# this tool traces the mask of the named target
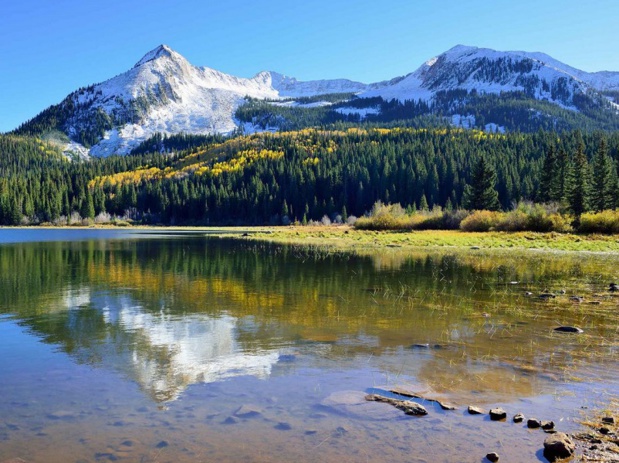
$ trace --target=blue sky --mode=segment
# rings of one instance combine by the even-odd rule
[[[260,70],[273,70],[305,80],[344,77],[365,82],[379,81],[411,72],[428,59],[458,44],[486,47],[502,50],[542,51],[570,65],[588,71],[619,70],[619,37],[616,32],[619,10],[618,0],[522,0],[468,1],[436,0],[387,0],[377,1],[303,0],[204,1],[58,0],[3,0],[0,15],[0,132],[12,129],[77,88],[105,80],[129,69],[148,51],[165,42],[194,64],[249,78]]]

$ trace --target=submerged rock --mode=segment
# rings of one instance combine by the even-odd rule
[[[61,410],[54,412],[47,415],[48,419],[59,420],[71,420],[75,418],[75,414],[69,411]]]
[[[429,349],[430,347],[431,346],[427,343],[417,343],[417,344],[410,345],[412,349]]]
[[[334,392],[320,402],[320,406],[333,413],[340,414],[347,416],[365,420],[387,421],[399,418],[401,414],[396,410],[378,403],[368,402],[366,399],[366,394],[360,391],[347,390]]]
[[[428,414],[427,410],[421,405],[411,401],[402,400],[394,399],[374,394],[369,394],[364,397],[368,401],[384,402],[389,404],[402,411],[407,415],[420,416],[424,416]]]
[[[468,410],[468,413],[474,415],[481,414],[485,414],[485,410],[482,409],[482,408],[474,406],[469,406],[467,410]]]
[[[434,397],[430,395],[418,393],[399,388],[391,388],[388,392],[399,395],[407,397],[422,399],[422,400],[437,403],[442,409],[447,411],[452,410],[456,410],[457,407],[448,403],[444,402],[438,398]]]
[[[544,455],[549,461],[553,462],[558,459],[562,459],[570,457],[574,454],[575,449],[575,445],[568,435],[564,433],[558,432],[546,438],[544,442]]]
[[[289,423],[285,422],[280,422],[275,426],[274,427],[275,429],[283,431],[291,430],[292,428],[292,427]]]
[[[489,413],[491,420],[496,421],[504,419],[507,417],[507,413],[501,408],[494,408],[496,409],[491,409]]]
[[[235,416],[242,418],[249,418],[256,417],[262,414],[262,410],[256,406],[250,405],[243,405],[237,409],[234,413]]]
[[[577,333],[579,334],[584,332],[583,330],[577,327],[571,326],[561,326],[553,329],[557,332],[573,333]]]
[[[515,423],[519,423],[523,422],[525,418],[523,414],[521,413],[517,413],[513,418],[513,422]]]

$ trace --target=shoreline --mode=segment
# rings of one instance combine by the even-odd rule
[[[87,226],[42,226],[0,227],[0,230],[111,230],[149,234],[161,232],[165,234],[209,235],[286,245],[292,245],[308,247],[322,247],[335,251],[353,251],[382,250],[401,251],[417,249],[437,249],[504,250],[544,252],[568,252],[619,255],[619,235],[587,235],[529,232],[466,232],[458,230],[384,231],[357,230],[348,225],[314,226],[234,226],[227,227],[177,226],[156,226],[140,225],[118,226],[107,224]]]

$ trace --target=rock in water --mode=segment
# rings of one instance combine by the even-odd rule
[[[407,415],[424,416],[428,414],[427,410],[421,405],[411,401],[399,400],[386,397],[374,394],[369,394],[364,398],[368,401],[374,401],[387,403],[402,411]]]
[[[545,430],[550,430],[554,429],[555,425],[556,424],[552,421],[542,421],[541,424],[542,429]]]
[[[544,456],[551,462],[553,462],[557,459],[562,459],[570,457],[574,454],[575,449],[575,445],[568,435],[564,433],[559,432],[548,436],[544,442]]]
[[[533,418],[532,418],[527,421],[527,427],[533,429],[539,428],[541,427],[541,423],[540,420]]]
[[[285,422],[280,422],[275,426],[274,427],[275,429],[283,431],[287,431],[292,429],[292,427],[289,423]]]
[[[585,332],[581,329],[577,327],[569,326],[559,326],[561,327],[554,328],[554,331],[560,332],[571,333],[581,333]]]
[[[494,408],[496,409],[491,409],[489,413],[491,420],[496,421],[504,419],[507,417],[507,413],[501,408]]]
[[[486,459],[493,463],[495,463],[499,461],[499,455],[495,452],[491,452],[493,453],[489,453],[486,455]]]
[[[485,414],[485,411],[482,409],[478,407],[474,406],[469,406],[468,409],[468,413],[473,415],[484,414]]]
[[[513,418],[513,422],[515,423],[519,423],[523,422],[525,417],[524,416],[522,413],[517,413]]]
[[[243,405],[235,411],[234,415],[241,418],[251,418],[256,417],[262,414],[262,410],[256,406],[250,405]]]

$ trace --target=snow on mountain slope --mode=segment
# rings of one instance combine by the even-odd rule
[[[90,153],[96,156],[106,156],[113,153],[125,154],[141,142],[157,132],[171,134],[182,132],[194,134],[227,133],[234,131],[238,125],[234,117],[236,109],[245,102],[245,97],[264,99],[278,99],[282,97],[312,96],[326,93],[359,92],[366,89],[367,85],[342,79],[303,82],[273,72],[262,72],[250,79],[236,77],[205,67],[194,67],[182,56],[164,44],[148,53],[129,71],[104,82],[81,90],[71,95],[70,99],[77,109],[85,108],[89,111],[83,118],[78,115],[71,120],[65,129],[70,137],[75,138],[94,113],[101,110],[112,118],[114,128],[107,130],[102,139],[91,148]]]
[[[244,125],[235,119],[236,110],[247,101],[246,97],[272,100],[308,97],[333,93],[354,93],[361,97],[381,97],[385,99],[433,101],[438,92],[460,89],[482,93],[499,93],[505,91],[523,91],[532,98],[553,102],[566,108],[578,109],[573,96],[593,91],[619,90],[619,72],[588,73],[571,67],[544,54],[518,51],[508,52],[459,45],[428,61],[412,73],[388,81],[366,84],[345,79],[302,81],[274,72],[261,72],[250,78],[240,78],[206,67],[195,67],[182,56],[164,44],[147,53],[128,71],[104,82],[81,89],[71,94],[59,104],[49,108],[25,125],[24,132],[50,127],[65,132],[71,139],[70,150],[75,151],[77,142],[91,146],[90,154],[103,157],[113,153],[127,153],[141,142],[156,133],[173,134],[182,132],[193,134],[229,133]],[[297,107],[322,106],[328,102],[298,102]]]
[[[305,82],[299,81],[295,78],[286,76],[275,72],[261,72],[253,79],[260,79],[277,91],[279,96],[284,97],[306,97],[324,94],[345,93],[358,93],[368,89],[368,85],[361,83],[345,79],[325,80],[309,81]]]
[[[414,72],[404,77],[397,83],[363,93],[362,96],[378,96],[388,99],[395,98],[401,100],[412,99],[431,100],[436,92],[457,89],[475,90],[484,93],[499,93],[503,91],[522,91],[537,99],[542,99],[554,102],[566,107],[573,107],[572,101],[575,93],[585,93],[589,88],[600,91],[619,88],[619,73],[607,72],[589,73],[575,69],[544,54],[515,51],[502,52],[488,49],[459,45],[425,63]]]

